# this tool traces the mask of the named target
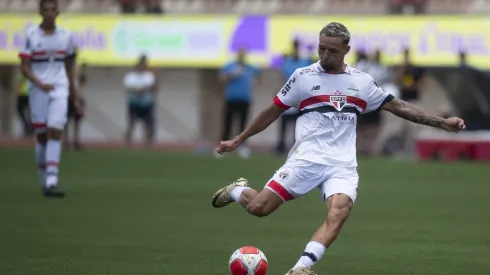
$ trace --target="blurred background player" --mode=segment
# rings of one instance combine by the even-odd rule
[[[312,62],[312,60],[309,56],[306,58],[302,57],[300,53],[300,40],[294,40],[292,44],[292,49],[291,53],[284,55],[284,58],[280,68],[280,72],[282,77],[283,84],[289,79],[296,69],[309,66]],[[294,144],[294,129],[298,113],[296,108],[291,108],[284,112],[281,117],[280,120],[278,143],[276,146],[276,152],[279,154],[283,154],[288,151],[286,148],[286,141],[289,136],[291,136]],[[289,135],[287,130],[290,126],[292,130],[291,135]]]
[[[359,119],[357,145],[357,152],[361,155],[366,155],[371,156],[378,155],[380,151],[380,146],[378,138],[381,125],[382,125],[382,113],[378,110],[360,116]],[[393,89],[386,90],[387,85],[393,84],[393,75],[389,68],[381,64],[381,51],[377,50],[368,55],[363,50],[357,52],[357,62],[354,67],[359,70],[367,73],[372,76],[378,85],[385,90],[391,93]],[[396,96],[398,95],[394,94],[392,95]]]
[[[234,122],[238,119],[239,124],[238,124],[240,132],[244,130],[248,120],[249,112],[253,98],[253,92],[254,86],[259,76],[259,72],[257,68],[247,63],[246,58],[246,50],[243,48],[238,51],[236,60],[224,66],[221,71],[220,79],[224,86],[225,91],[224,96],[225,101],[223,117],[222,134],[221,136],[222,140],[226,140],[230,139],[232,133]],[[250,157],[250,150],[246,145],[238,151],[239,156],[245,158]],[[214,155],[218,157],[220,155]]]
[[[33,26],[27,29],[20,52],[22,72],[28,81],[30,106],[31,110],[32,126],[36,130],[37,140],[35,148],[37,163],[44,195],[48,197],[64,197],[64,193],[58,187],[59,164],[61,153],[61,139],[67,119],[68,101],[69,96],[73,98],[76,109],[78,109],[74,88],[74,65],[73,61],[74,53],[74,46],[70,32],[57,26],[55,22],[59,12],[57,0],[41,0],[39,4],[40,14],[42,18],[41,24]]]
[[[410,51],[408,48],[403,50],[403,61],[396,69],[395,81],[399,87],[401,99],[414,105],[420,107],[421,105],[421,95],[424,78],[424,73],[422,68],[412,63],[410,55]],[[420,129],[419,125],[407,123],[404,123],[400,125],[402,126],[401,133],[404,138],[403,155],[410,156],[415,153],[415,141]]]
[[[69,100],[68,111],[68,120],[66,126],[65,125],[64,142],[65,148],[69,149],[72,148],[77,151],[81,151],[83,147],[80,140],[80,129],[82,120],[84,116],[85,108],[85,100],[83,96],[83,89],[86,84],[87,79],[86,70],[86,64],[82,63],[77,69],[75,73],[75,77],[74,81],[76,93],[73,98]],[[70,141],[70,126],[73,122],[73,135]],[[76,63],[78,52],[76,52],[75,59],[74,63],[76,67],[77,61]],[[75,101],[77,101],[79,105],[79,110],[75,105]]]
[[[146,55],[142,55],[133,69],[124,76],[124,84],[128,97],[128,123],[125,138],[126,146],[130,146],[132,142],[132,135],[136,121],[140,120],[144,123],[145,135],[145,145],[148,147],[152,147],[154,140],[155,124],[155,99],[157,88],[157,81],[155,72],[149,69]]]
[[[29,96],[27,80],[24,76],[21,75],[17,88],[17,113],[22,123],[23,133],[23,138],[31,137],[33,134],[33,130],[31,125],[29,105]]]

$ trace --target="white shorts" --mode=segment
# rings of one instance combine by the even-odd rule
[[[344,194],[350,197],[354,204],[356,198],[359,178],[356,167],[338,167],[325,165],[302,160],[297,160],[293,159],[286,162],[274,175],[270,180],[265,187],[280,196],[284,201],[291,200],[306,194],[315,188],[321,188],[322,196],[325,202],[331,196],[335,194]]]
[[[31,89],[29,93],[29,102],[31,114],[31,120],[32,126],[39,134],[49,128],[64,129],[67,120],[68,104],[68,95],[67,88],[62,88],[58,87],[54,89],[66,89],[66,91],[54,91],[50,93],[47,93],[38,89]]]

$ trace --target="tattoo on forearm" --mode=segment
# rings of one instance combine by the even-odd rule
[[[386,104],[385,109],[400,117],[416,123],[430,126],[440,128],[444,122],[444,119],[436,116],[429,115],[412,105],[404,101],[397,99],[393,99],[392,101]]]

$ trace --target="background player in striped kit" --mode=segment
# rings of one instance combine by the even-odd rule
[[[36,131],[37,140],[35,149],[40,179],[44,196],[49,197],[64,197],[65,193],[58,188],[58,178],[61,149],[61,139],[67,119],[68,103],[68,97],[75,95],[73,82],[74,66],[74,46],[71,34],[67,30],[57,27],[55,22],[59,12],[57,0],[41,0],[39,9],[42,20],[41,25],[29,27],[26,31],[19,55],[21,59],[21,66],[22,72],[28,81],[29,97],[33,127]],[[75,99],[74,104],[76,109],[80,110],[78,103]]]

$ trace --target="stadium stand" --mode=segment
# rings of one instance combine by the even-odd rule
[[[269,14],[283,13],[284,14],[298,13],[321,14],[369,14],[373,15],[386,13],[390,3],[400,1],[371,0],[257,0],[160,0],[159,2],[162,9],[167,13],[246,13]],[[426,12],[432,14],[460,14],[485,13],[490,12],[490,0],[431,0],[427,1]],[[64,12],[81,13],[119,13],[121,1],[113,0],[59,0]],[[0,10],[3,12],[19,12],[19,13],[36,11],[38,0],[0,0]],[[135,1],[136,6],[144,5],[145,1]],[[128,4],[128,0],[124,1]],[[136,12],[141,11],[137,9]]]

